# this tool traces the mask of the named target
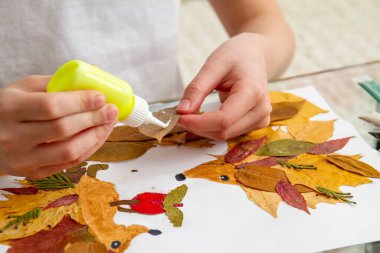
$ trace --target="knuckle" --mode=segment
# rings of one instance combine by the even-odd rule
[[[229,129],[232,125],[232,123],[231,119],[224,116],[222,116],[220,120],[220,127],[222,132],[224,132]]]
[[[257,129],[263,128],[269,125],[270,121],[270,117],[268,116],[266,117],[264,118],[266,119],[261,120],[256,126]]]
[[[66,145],[64,149],[62,150],[61,155],[62,159],[66,162],[70,162],[75,160],[80,156],[77,153],[77,152],[74,145],[68,145],[70,144]]]
[[[61,137],[65,137],[69,135],[70,135],[70,125],[64,120],[57,120],[53,125],[52,129],[54,136]]]
[[[59,111],[60,109],[56,99],[55,96],[50,96],[40,101],[39,109],[43,112],[46,117],[53,118],[57,117],[58,114],[59,116]]]
[[[224,131],[219,132],[216,136],[216,139],[221,141],[225,141],[228,140],[229,136],[228,132]]]
[[[109,125],[103,125],[105,126],[100,126],[95,128],[95,131],[96,137],[98,140],[99,141],[105,141],[105,140],[108,136],[111,127],[107,126]]]
[[[84,92],[77,93],[77,99],[79,102],[79,104],[81,111],[86,111],[93,108],[93,92],[88,91],[84,91]]]

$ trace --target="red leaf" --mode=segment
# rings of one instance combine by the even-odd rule
[[[277,183],[276,187],[276,191],[282,199],[285,202],[291,206],[304,211],[310,214],[309,209],[308,211],[306,201],[300,192],[292,185],[288,182],[282,180]]]
[[[332,140],[318,144],[311,148],[311,150],[307,152],[309,153],[312,154],[328,154],[333,153],[338,150],[339,150],[344,147],[347,143],[352,137],[347,137],[345,138],[344,138]]]
[[[271,167],[277,165],[278,165],[277,161],[286,161],[291,158],[294,158],[292,157],[269,157],[256,161],[250,162],[238,165],[238,166],[235,167],[238,169],[240,169],[246,166],[250,165],[267,167]]]
[[[163,202],[166,195],[167,194],[158,193],[147,192],[139,194],[132,199],[134,200],[139,200],[139,202],[135,204],[130,205],[131,209],[139,213],[144,214],[157,214],[164,213],[165,211],[163,207]]]
[[[34,187],[23,187],[21,188],[0,188],[0,190],[6,191],[17,195],[19,194],[32,195],[36,194],[38,192],[38,188]]]
[[[266,136],[263,137],[258,139],[247,141],[245,141],[241,142],[231,149],[224,157],[224,161],[230,163],[235,163],[239,162],[243,160],[256,151],[264,142],[267,138]]]
[[[48,204],[44,209],[44,210],[55,207],[66,206],[70,205],[78,200],[79,196],[80,195],[74,194],[72,195],[70,195],[64,196]]]
[[[204,138],[200,136],[189,132],[187,132],[186,137],[186,142],[189,142],[198,140]]]
[[[51,230],[43,230],[31,236],[23,238],[10,241],[11,248],[6,252],[11,253],[22,253],[26,252],[31,253],[59,253],[64,252],[64,247],[69,241],[72,234],[77,231],[86,227],[82,225],[73,220],[70,217],[66,216]]]

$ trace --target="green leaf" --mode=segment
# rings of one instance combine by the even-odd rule
[[[255,153],[255,155],[262,156],[293,156],[305,153],[317,144],[305,141],[299,141],[291,139],[281,139],[266,144],[261,146]]]
[[[174,227],[179,227],[182,225],[183,219],[183,212],[178,208],[171,206],[166,206],[165,209],[166,212],[165,213]]]
[[[164,209],[167,210],[166,207],[173,207],[173,205],[180,203],[183,199],[187,192],[188,187],[184,184],[174,189],[167,194],[163,202]]]
[[[11,221],[1,229],[0,228],[0,233],[4,232],[4,231],[13,226],[17,227],[16,228],[21,224],[25,226],[27,224],[32,220],[37,218],[40,216],[41,212],[41,208],[36,208],[20,216],[9,216],[9,218],[15,218]]]
[[[108,164],[92,164],[94,165],[90,165],[87,169],[87,175],[91,177],[96,178],[97,172],[100,170],[106,170],[110,167],[109,166]]]
[[[54,190],[59,189],[70,188],[74,187],[74,183],[73,185],[68,178],[62,171],[51,176],[41,179],[33,181],[29,181],[30,183],[31,184],[42,190]]]

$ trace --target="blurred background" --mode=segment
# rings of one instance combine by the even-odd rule
[[[284,73],[283,77],[287,77],[367,62],[380,59],[380,0],[278,0],[288,21],[296,34],[297,47],[294,59],[288,70]],[[194,77],[210,53],[228,37],[212,8],[207,0],[182,0],[179,61],[183,79],[186,85]]]

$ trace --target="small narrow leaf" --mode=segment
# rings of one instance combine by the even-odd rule
[[[375,178],[380,178],[380,172],[371,166],[363,162],[357,160],[349,156],[339,155],[328,155],[326,158],[327,161],[335,165],[344,170],[351,172],[356,173],[363,176]]]
[[[226,162],[231,163],[235,163],[239,162],[243,160],[253,153],[266,141],[267,137],[265,136],[263,137],[258,139],[246,141],[244,141],[240,143],[235,146],[225,155],[224,160]]]
[[[172,206],[181,202],[186,194],[188,189],[187,185],[184,184],[174,189],[167,194],[163,202],[163,203],[165,210],[167,206]]]
[[[17,195],[23,194],[28,195],[33,195],[37,193],[38,192],[38,188],[34,187],[23,187],[19,188],[0,188],[0,190],[6,191]]]
[[[79,195],[75,194],[71,195],[64,196],[48,204],[44,209],[45,210],[51,208],[63,206],[67,206],[73,204],[71,203],[75,203],[79,198]]]
[[[291,206],[304,211],[309,214],[310,214],[309,209],[308,211],[306,201],[300,192],[292,185],[288,182],[282,180],[277,183],[275,190],[284,201],[285,202]]]
[[[334,198],[338,200],[339,200],[352,204],[356,204],[356,202],[349,200],[354,197],[350,194],[352,193],[345,193],[341,192],[333,191],[329,189],[321,187],[317,187],[317,190],[321,193],[329,197]]]
[[[344,138],[332,140],[318,144],[317,144],[308,151],[308,153],[313,154],[328,154],[333,153],[343,148],[348,142],[352,137],[347,137],[345,138]]]
[[[276,157],[266,157],[266,158],[256,161],[246,163],[237,165],[236,168],[239,169],[243,168],[243,167],[251,165],[254,166],[259,166],[270,167],[274,166],[278,164],[278,161],[285,161],[288,159],[293,158],[291,157],[288,158],[284,157],[280,157],[282,158]]]
[[[278,161],[276,162],[282,166],[282,167],[293,168],[298,171],[302,169],[309,169],[314,170],[318,169],[313,165],[303,164],[290,163],[285,161]]]
[[[308,152],[311,148],[315,146],[315,144],[310,142],[293,140],[291,139],[281,139],[262,145],[255,153],[255,155],[262,156],[295,156],[304,153]]]
[[[22,215],[18,216],[9,216],[9,218],[13,218],[13,220],[11,221],[6,225],[2,228],[0,229],[0,233],[2,233],[9,228],[13,227],[13,226],[17,227],[21,224],[25,226],[28,223],[32,220],[37,218],[40,216],[41,212],[41,208],[35,208]]]
[[[166,211],[165,213],[174,227],[180,227],[182,226],[183,218],[183,213],[179,208],[175,207],[166,207],[165,210]]]

